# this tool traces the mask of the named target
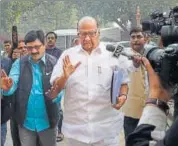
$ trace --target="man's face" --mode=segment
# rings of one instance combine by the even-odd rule
[[[56,42],[56,39],[54,34],[50,33],[51,34],[48,34],[46,39],[47,43],[47,46],[51,47],[55,46]]]
[[[99,31],[97,27],[97,24],[94,22],[88,23],[90,22],[85,21],[87,22],[83,21],[85,22],[81,23],[78,29],[78,35],[80,39],[80,42],[84,50],[88,51],[89,52],[90,52],[98,46],[99,42]]]
[[[24,42],[20,42],[18,45],[18,50],[21,50],[21,55],[23,56],[28,54],[28,52],[26,46]]]
[[[131,34],[130,41],[132,49],[136,51],[137,52],[141,53],[143,50],[145,42],[145,40],[144,36],[142,32],[134,32]]]
[[[23,50],[25,47],[26,49],[25,43],[24,42],[20,42],[19,44],[18,42],[18,49]]]
[[[4,48],[8,55],[10,55],[12,50],[12,47],[10,43],[5,43],[4,46]]]
[[[13,59],[21,58],[20,57],[22,52],[23,51],[19,49],[15,49],[14,51],[13,49],[12,58]]]
[[[38,39],[33,42],[30,42],[26,44],[26,47],[28,51],[28,54],[30,54],[33,60],[36,62],[43,56],[45,52],[45,48],[44,44],[42,44]]]

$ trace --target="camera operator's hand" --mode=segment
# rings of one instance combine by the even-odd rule
[[[167,101],[171,98],[170,97],[167,90],[162,87],[160,79],[156,72],[154,71],[148,59],[144,57],[141,58],[141,59],[148,73],[149,83],[150,88],[149,97],[159,99],[166,101]]]
[[[141,65],[142,61],[141,60],[141,55],[140,54],[136,54],[135,56],[134,54],[132,61],[133,61],[133,65],[137,68]]]
[[[178,60],[178,44],[172,44],[168,46],[165,50],[165,56],[172,59],[174,58],[174,59]]]

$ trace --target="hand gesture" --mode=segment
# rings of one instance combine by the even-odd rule
[[[13,80],[7,76],[7,75],[4,70],[1,70],[1,89],[6,90],[4,91],[8,91],[11,87],[13,84]]]
[[[72,65],[70,59],[68,55],[64,57],[66,58],[63,59],[63,69],[65,78],[67,78],[68,80],[68,78],[76,69],[81,63],[82,62],[78,62],[76,65]]]

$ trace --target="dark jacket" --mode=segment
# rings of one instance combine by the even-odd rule
[[[62,53],[62,49],[61,51],[60,49],[55,47],[56,48],[46,49],[46,53],[50,54],[51,55],[57,59],[57,61]]]
[[[22,126],[26,117],[27,106],[30,93],[32,86],[32,67],[28,59],[29,57],[30,56],[25,56],[21,58],[20,63],[20,75],[18,85],[18,87],[15,94],[15,117],[17,121],[18,124]],[[44,64],[42,60],[40,63],[40,67],[42,71],[43,90],[45,99],[46,108],[50,125],[51,128],[53,128],[57,125],[59,118],[59,105],[55,103],[54,103],[45,96],[45,92],[46,92],[51,88],[50,81],[51,75],[53,68],[56,63],[57,60],[52,56],[48,54],[47,53],[45,59],[46,63]]]

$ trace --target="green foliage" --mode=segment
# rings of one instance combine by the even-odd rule
[[[134,24],[136,11],[136,7],[139,6],[141,10],[142,18],[148,17],[151,12],[156,9],[163,11],[168,11],[170,7],[176,6],[177,0],[135,0],[77,0],[45,0],[47,1],[41,0],[13,0],[1,2],[1,31],[4,30],[10,33],[12,25],[17,25],[21,33],[24,33],[32,29],[42,29],[46,31],[49,31],[57,29],[76,28],[77,21],[82,17],[87,15],[92,16],[98,19],[100,23],[104,28],[108,23],[112,21],[116,21],[119,17],[124,25],[130,19]]]
[[[170,1],[164,0],[123,0],[97,0],[98,1],[90,0],[66,0],[68,3],[75,4],[77,9],[79,10],[79,17],[81,17],[86,15],[95,16],[93,17],[99,16],[102,23],[102,24],[106,24],[111,21],[114,21],[119,18],[125,23],[126,21],[130,20],[133,22],[135,21],[136,17],[136,10],[137,6],[139,6],[141,10],[142,18],[148,17],[149,14],[154,10],[168,11],[170,7],[172,7],[176,5],[176,2],[178,6],[178,1],[176,0],[168,0]]]
[[[25,21],[25,23],[23,23],[20,25],[19,26],[20,29],[26,29],[23,31],[28,31],[31,29],[41,29],[47,32],[48,31],[52,31],[58,29],[70,28],[70,27],[74,26],[78,18],[77,15],[78,12],[77,11],[73,5],[68,9],[66,7],[65,3],[62,1],[57,1],[52,3],[48,2],[42,2],[31,11],[29,12],[24,13],[24,14],[22,17],[21,21]]]
[[[18,0],[18,1],[13,0],[9,2],[4,2],[1,7],[1,9],[3,13],[5,18],[3,20],[4,26],[6,30],[8,30],[9,33],[11,30],[12,25],[18,25],[20,22],[20,18],[25,10],[26,11],[27,11],[33,8],[34,7],[34,3],[30,1]],[[3,7],[4,6],[6,7]]]

